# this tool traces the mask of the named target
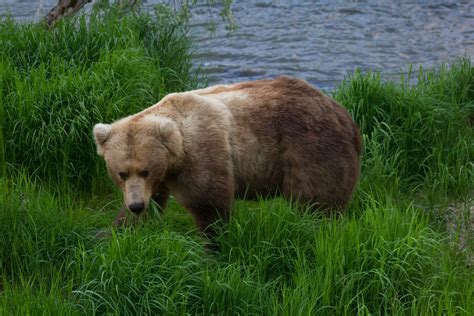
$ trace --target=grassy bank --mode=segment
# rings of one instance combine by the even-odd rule
[[[98,241],[94,236],[98,230],[107,229],[120,203],[120,194],[112,192],[102,164],[95,154],[90,128],[98,121],[109,121],[150,105],[168,92],[188,89],[198,84],[190,69],[189,42],[179,22],[163,16],[158,21],[148,16],[111,16],[89,22],[62,23],[52,32],[46,32],[39,27],[6,21],[0,23],[0,54],[0,159],[2,174],[0,180],[0,314],[50,314],[71,315],[94,314],[263,314],[267,315],[350,314],[474,314],[474,279],[470,257],[473,253],[472,208],[474,72],[468,59],[421,74],[417,85],[382,82],[378,76],[356,73],[341,84],[333,96],[351,111],[364,132],[365,144],[361,181],[347,215],[337,219],[299,212],[289,203],[279,198],[236,202],[233,219],[223,227],[219,239],[221,251],[215,255],[206,251],[189,215],[173,201],[164,216],[153,215],[133,228],[113,232],[110,238]],[[456,207],[456,229],[446,229],[446,209]]]

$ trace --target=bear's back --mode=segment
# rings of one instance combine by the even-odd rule
[[[336,158],[349,153],[351,160],[357,161],[361,150],[361,144],[359,132],[347,111],[333,100],[303,80],[287,77],[280,77],[275,79],[240,83],[232,85],[220,85],[193,92],[204,97],[216,99],[224,103],[232,114],[233,122],[231,136],[237,188],[250,184],[254,188],[245,188],[263,194],[267,191],[281,186],[284,177],[283,172],[293,154],[318,156],[318,152],[324,152],[324,156],[328,159]]]
[[[358,136],[358,131],[347,111],[333,100],[303,80],[289,77],[278,77],[278,78],[239,83],[232,85],[220,85],[201,90],[196,90],[196,94],[216,99],[224,103],[231,112],[237,128],[250,132],[265,144],[275,140],[280,141],[284,138],[294,139],[309,133],[316,133],[327,136],[343,138],[354,136]],[[351,139],[355,144],[356,149],[360,154],[360,143],[355,139]]]

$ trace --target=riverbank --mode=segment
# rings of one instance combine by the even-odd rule
[[[474,314],[474,280],[470,258],[473,252],[472,220],[473,164],[474,71],[469,59],[420,73],[418,83],[413,86],[408,78],[396,83],[382,81],[378,75],[356,73],[333,90],[334,97],[350,111],[361,128],[365,142],[361,181],[347,214],[341,218],[325,218],[316,214],[300,213],[289,203],[279,198],[236,202],[232,220],[219,233],[220,253],[207,253],[190,217],[173,199],[165,215],[161,216],[152,211],[148,219],[135,227],[113,232],[107,240],[95,240],[95,232],[108,228],[122,199],[108,179],[103,163],[96,155],[91,132],[93,124],[100,121],[111,121],[154,103],[168,92],[192,89],[201,83],[191,67],[190,44],[185,28],[170,15],[158,20],[145,15],[120,18],[113,16],[73,25],[64,21],[52,32],[43,31],[39,26],[17,24],[12,21],[0,22],[0,68],[0,163],[0,314],[214,314],[353,314],[357,313],[418,314]],[[454,233],[445,228],[454,218],[445,219],[455,203],[456,210]]]

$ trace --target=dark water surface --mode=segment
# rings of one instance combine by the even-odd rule
[[[201,5],[194,8],[191,24],[196,51],[194,55],[196,64],[200,64],[212,83],[248,80],[285,74],[301,77],[320,87],[330,89],[358,67],[364,70],[376,70],[394,76],[408,69],[408,65],[431,67],[460,56],[474,56],[474,1],[395,1],[352,1],[273,0],[243,1],[234,0],[233,10],[238,27],[230,36],[221,23],[218,10]],[[0,0],[0,14],[9,12],[18,20],[35,20],[54,5],[55,0]],[[214,35],[208,30],[210,16],[219,24]],[[160,0],[148,0],[144,5],[149,8]]]

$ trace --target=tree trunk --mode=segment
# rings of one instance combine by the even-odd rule
[[[43,18],[48,27],[50,27],[60,19],[64,17],[71,16],[78,12],[84,5],[92,1],[93,0],[59,0],[57,5]]]

